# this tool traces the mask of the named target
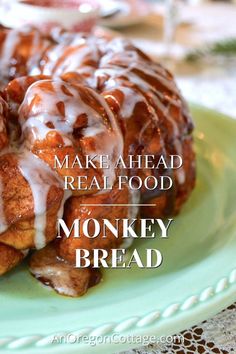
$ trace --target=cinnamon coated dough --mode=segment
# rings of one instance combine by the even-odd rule
[[[192,134],[193,124],[186,104],[171,74],[159,64],[154,62],[129,42],[121,38],[115,39],[69,32],[56,29],[46,35],[33,28],[14,30],[0,27],[0,242],[0,274],[5,273],[19,263],[27,249],[38,249],[31,262],[31,271],[36,277],[44,259],[55,254],[72,267],[75,262],[75,249],[79,247],[86,249],[101,248],[108,250],[120,246],[122,238],[115,240],[111,238],[91,240],[82,237],[78,240],[63,238],[50,245],[50,252],[45,246],[56,238],[57,218],[63,218],[69,226],[76,219],[94,218],[98,219],[135,218],[140,215],[152,218],[161,218],[177,214],[195,186],[195,159]],[[173,155],[179,156],[183,163],[180,168],[158,168],[134,166],[126,171],[128,177],[137,176],[142,182],[149,176],[157,177],[164,175],[172,179],[173,187],[168,190],[149,190],[142,188],[135,194],[126,184],[121,191],[117,186],[117,178],[122,169],[115,166],[120,155],[128,165],[130,156],[152,156],[155,166],[162,157],[170,166]],[[108,185],[113,188],[102,193],[94,188],[64,190],[64,178],[71,176],[75,178],[86,174],[88,186],[94,177],[101,182],[106,178]],[[84,166],[88,157],[109,156],[110,168],[96,168],[97,165],[82,169],[77,165],[69,168],[55,166],[55,156],[62,162],[67,155],[72,162],[77,156]],[[151,204],[147,207],[115,207],[114,204],[135,204],[140,203]],[[77,291],[67,291],[72,297],[85,293],[86,286]],[[83,284],[89,284],[90,271],[83,279]],[[106,204],[112,207],[93,206],[97,204]],[[57,266],[50,268],[57,271]]]

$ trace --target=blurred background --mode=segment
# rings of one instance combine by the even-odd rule
[[[236,99],[235,95],[236,69],[236,1],[171,0],[56,0],[27,0],[23,1],[11,0],[0,0],[0,20],[3,25],[11,27],[21,27],[25,22],[42,27],[42,20],[46,26],[56,23],[73,30],[80,31],[102,31],[113,36],[121,35],[130,39],[146,53],[165,64],[175,75],[185,97],[189,100],[223,112],[236,117]]]

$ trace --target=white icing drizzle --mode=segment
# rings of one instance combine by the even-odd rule
[[[99,69],[94,73],[97,77],[101,76],[108,75],[109,79],[105,82],[105,90],[113,89],[116,88],[120,89],[121,85],[121,77],[124,77],[123,82],[127,79],[138,87],[151,98],[156,107],[161,111],[167,120],[171,123],[173,131],[173,137],[176,138],[179,136],[179,130],[178,126],[176,122],[170,114],[168,114],[168,108],[162,103],[153,87],[145,80],[133,72],[128,69],[124,69],[117,67],[113,68],[109,68]],[[158,120],[158,116],[153,107],[149,106],[149,110],[151,110],[154,117]],[[134,100],[138,100],[137,96]],[[125,95],[125,100],[128,99]],[[134,98],[136,96],[133,93]],[[135,101],[132,103],[135,104]],[[141,94],[140,97],[141,99]]]
[[[3,200],[3,184],[1,178],[0,179],[0,234],[6,231],[8,227],[7,222],[5,216]]]
[[[81,98],[78,91],[74,87],[59,80],[58,81],[46,80],[41,80],[40,82],[36,82],[31,85],[26,93],[25,98],[19,110],[19,118],[24,132],[28,125],[32,128],[34,121],[37,126],[37,130],[35,132],[35,137],[41,140],[45,139],[47,133],[52,130],[56,130],[66,136],[74,131],[72,130],[78,116],[86,113],[89,121],[88,125],[91,126],[96,125],[98,121],[101,125],[101,118],[97,112],[91,107],[85,104]],[[29,107],[33,100],[36,96],[40,97],[40,101],[37,105],[37,113],[34,109],[32,112],[32,117],[27,117],[27,120],[24,124],[23,109]],[[63,102],[65,109],[65,115],[64,119],[58,111],[57,103]],[[43,88],[43,83],[51,83],[53,90],[49,92]],[[70,91],[71,96],[66,95],[61,88],[62,84]],[[49,122],[53,123],[55,129],[50,129],[44,125]]]
[[[16,30],[12,30],[6,33],[6,37],[1,51],[0,60],[0,69],[1,75],[2,77],[6,77],[8,76],[8,72],[10,65],[12,57],[13,57],[16,46],[19,40],[19,32]]]
[[[72,145],[72,134],[77,118],[81,115],[86,114],[88,121],[86,127],[82,129],[83,138],[88,138],[93,137],[94,141],[94,150],[87,149],[84,154],[92,157],[96,155],[107,155],[111,156],[111,168],[103,170],[104,176],[108,176],[108,183],[111,187],[115,180],[115,172],[114,167],[119,155],[123,155],[123,137],[115,118],[104,98],[93,90],[88,88],[89,92],[104,109],[108,117],[111,128],[105,125],[102,117],[90,106],[83,101],[77,89],[71,85],[67,84],[60,80],[56,81],[48,80],[42,80],[31,85],[26,94],[23,102],[19,110],[19,117],[22,127],[22,131],[27,138],[27,131],[31,131],[31,143],[37,139],[41,140],[45,139],[48,132],[55,130],[61,134],[65,145]],[[25,121],[24,118],[24,109],[30,106],[35,96],[40,97],[40,101],[37,106],[37,112],[32,108],[32,116]],[[64,102],[65,116],[64,118],[58,113],[57,102]],[[49,92],[42,87],[43,82],[52,84],[53,90]],[[70,97],[62,91],[62,85],[64,85],[70,93]],[[53,129],[46,126],[48,122],[52,123],[54,127]]]
[[[125,52],[125,50],[123,47],[122,56],[122,65],[126,64],[130,65],[131,61],[133,63],[138,61],[139,58],[137,53],[134,51]],[[113,60],[120,59],[118,58],[120,57],[113,54],[117,52],[115,51],[109,50],[109,48],[107,48],[108,52],[102,57],[100,63],[100,67],[105,67]],[[118,54],[120,54],[119,52]]]
[[[47,53],[48,58],[43,66],[42,73],[46,75],[53,75],[54,77],[58,77],[64,73],[76,71],[79,72],[89,72],[89,68],[86,70],[85,66],[82,66],[83,62],[88,58],[92,59],[94,62],[98,62],[99,58],[99,53],[98,48],[95,37],[86,38],[86,41],[82,36],[77,35],[72,41],[66,41],[58,44],[50,49]]]
[[[120,110],[121,116],[124,118],[128,118],[132,115],[134,110],[137,103],[146,101],[143,95],[142,95],[133,89],[123,86],[117,86],[116,88],[124,94],[124,100]]]
[[[156,72],[150,68],[148,68],[146,64],[142,64],[140,68],[139,69],[138,64],[134,64],[133,66],[132,64],[132,69],[134,69],[138,70],[142,72],[146,75],[150,77],[152,77],[159,81],[162,85],[172,92],[176,93],[174,94],[179,94],[179,92],[176,86],[173,81],[171,81],[165,77]]]
[[[169,80],[167,76],[167,71],[160,65],[154,62],[146,60],[137,52],[136,48],[132,46],[129,42],[121,38],[117,38],[108,43],[106,50],[106,54],[101,58],[100,63],[100,68],[104,68],[115,67],[116,70],[120,68],[125,68],[125,70],[131,71],[135,69],[143,73],[147,76],[154,78],[160,82],[164,86],[172,92],[179,95],[179,91],[173,80]]]
[[[142,138],[147,128],[150,126],[151,122],[150,120],[146,122],[143,126],[139,133],[139,142],[141,145],[142,141]]]
[[[139,204],[140,200],[140,191],[138,190],[130,190],[129,193],[129,204],[133,205],[131,206],[128,213],[128,217],[129,219],[136,218],[137,216],[139,211],[139,207],[137,206],[132,206]]]
[[[41,74],[41,72],[38,66],[41,58],[43,49],[46,49],[49,43],[45,39],[43,42],[40,33],[36,31],[34,31],[33,36],[33,40],[31,46],[31,53],[27,62],[27,67],[29,75],[37,75]],[[42,48],[39,47],[42,46]]]
[[[178,181],[180,185],[184,184],[186,179],[186,175],[185,171],[184,166],[179,167],[181,168],[175,170]],[[177,138],[174,142],[174,146],[177,154],[182,157],[183,157],[183,149],[181,141],[178,139]]]
[[[123,136],[121,132],[120,128],[115,117],[104,98],[100,95],[94,91],[92,92],[96,98],[104,108],[109,118],[110,123],[113,131],[109,131],[104,136],[101,142],[101,137],[98,137],[97,141],[98,140],[96,152],[97,155],[106,155],[110,156],[110,169],[103,169],[104,176],[108,176],[108,188],[113,185],[116,177],[115,170],[115,165],[117,161],[119,156],[123,156],[124,142]]]
[[[71,197],[72,193],[70,190],[64,190],[64,195],[62,200],[61,205],[58,211],[57,215],[57,219],[62,219],[64,213],[64,209],[66,201]]]
[[[128,67],[125,69],[115,65],[113,67],[108,65],[108,68],[100,68],[95,72],[96,77],[103,76],[108,76],[108,79],[105,84],[105,90],[117,89],[125,93],[124,101],[120,111],[123,118],[130,117],[137,102],[145,100],[142,96],[135,95],[135,90],[127,89],[124,85],[126,78],[139,87],[151,98],[154,105],[161,111],[172,127],[172,134],[173,140],[172,140],[176,153],[181,156],[183,155],[182,146],[180,140],[180,131],[177,123],[169,113],[169,108],[170,104],[180,105],[179,100],[174,100],[168,97],[169,103],[167,106],[163,104],[159,97],[159,93],[144,79],[131,70],[136,69],[148,76],[154,77],[156,79],[168,89],[179,95],[179,92],[176,86],[165,77],[162,75],[167,75],[161,66],[150,64],[150,69],[147,63],[141,61],[139,67],[137,63],[131,61],[136,58],[127,55],[125,56]],[[176,172],[179,184],[184,184],[186,179],[185,170],[182,166]],[[149,110],[155,120],[158,120],[158,115],[152,105],[149,105]],[[107,61],[111,59],[113,55],[109,54],[104,59],[103,64],[105,65]],[[158,74],[154,72],[158,70]],[[130,96],[128,91],[131,91]],[[123,80],[123,86],[121,85]],[[146,125],[145,127],[142,129],[146,129]],[[109,96],[109,91],[107,95]]]
[[[129,205],[133,205],[128,207],[128,219],[136,219],[138,215],[139,211],[139,207],[137,205],[140,201],[140,191],[138,190],[133,190],[129,189]],[[133,244],[134,240],[134,238],[133,237],[129,237],[124,239],[121,246],[119,247],[127,249]]]
[[[169,113],[169,104],[166,106],[164,106],[164,105],[152,91],[149,95],[150,98],[152,98],[153,102],[158,109],[161,110],[167,120],[168,120],[172,127],[173,131],[172,130],[172,135],[174,139],[178,137],[179,137],[179,128],[176,121],[173,119]]]
[[[120,52],[124,52],[126,46],[130,44],[128,41],[120,37],[118,37],[113,39],[107,44],[106,49],[107,53],[108,52],[110,51],[114,53]]]
[[[29,253],[29,249],[24,249],[26,250],[21,250],[19,251],[23,254],[24,258],[27,257],[28,253]]]
[[[79,48],[75,50],[69,55],[64,57],[64,60],[57,66],[53,72],[53,75],[58,76],[66,72],[69,72],[76,71],[79,67],[85,58],[87,56],[91,53],[90,48],[85,46],[86,47]]]
[[[29,184],[32,192],[34,203],[34,209],[35,219],[34,223],[35,235],[34,241],[36,249],[40,249],[45,247],[46,243],[45,234],[45,230],[47,222],[47,201],[48,193],[52,184],[55,184],[55,174],[45,163],[30,152],[23,151],[25,152],[19,155],[19,159],[18,166],[23,176]],[[58,180],[58,186],[62,182]]]
[[[47,51],[47,59],[43,59],[44,63],[41,73],[45,75],[51,75],[54,67],[60,55],[65,47],[65,45],[64,44],[60,44],[58,45],[53,47]]]

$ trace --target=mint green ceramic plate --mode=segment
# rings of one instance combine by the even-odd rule
[[[148,334],[162,335],[173,334],[213,315],[232,303],[236,300],[236,122],[218,113],[194,106],[192,110],[196,126],[196,147],[198,159],[198,176],[196,189],[180,215],[175,220],[169,239],[139,241],[134,245],[143,251],[147,248],[159,248],[164,256],[163,266],[157,270],[128,269],[122,270],[109,270],[104,273],[104,281],[99,285],[91,289],[86,296],[78,299],[65,298],[45,289],[31,277],[24,266],[0,279],[0,349],[5,353],[82,353],[111,353],[138,345],[130,344],[103,344],[92,347],[84,343],[63,345],[51,344],[53,335],[68,332],[77,334],[110,335],[115,332],[123,335]]]

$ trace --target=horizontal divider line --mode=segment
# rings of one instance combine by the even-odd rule
[[[150,207],[152,206],[156,206],[156,204],[82,204],[79,206],[129,206],[127,207],[132,206],[146,206]]]

